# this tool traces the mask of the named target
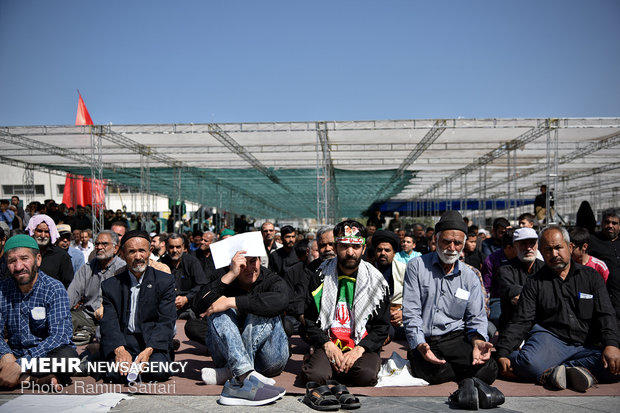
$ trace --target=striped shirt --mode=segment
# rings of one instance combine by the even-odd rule
[[[594,269],[602,276],[606,283],[609,275],[609,270],[606,264],[601,260],[592,256],[591,255],[588,261],[585,265]]]
[[[12,277],[0,281],[0,357],[11,352],[16,358],[24,358],[28,360],[34,357],[44,357],[52,350],[64,345],[72,345],[72,323],[67,292],[60,281],[56,280],[39,270],[37,279],[31,291],[25,295],[21,293]],[[8,342],[4,340],[4,331],[6,327]]]

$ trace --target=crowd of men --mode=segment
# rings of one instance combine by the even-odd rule
[[[297,334],[310,346],[300,372],[303,381],[320,386],[333,379],[357,386],[373,386],[377,383],[383,346],[393,340],[406,341],[412,374],[432,384],[475,378],[476,386],[490,385],[500,376],[539,383],[552,388],[585,391],[596,383],[616,382],[620,374],[620,220],[613,210],[603,212],[600,229],[550,225],[535,231],[539,220],[532,214],[522,214],[514,227],[506,218],[495,218],[489,237],[455,211],[446,211],[432,228],[417,224],[406,226],[396,212],[388,223],[378,210],[364,224],[350,219],[303,236],[295,227],[264,222],[260,228],[265,254],[236,251],[228,266],[216,268],[211,250],[213,243],[235,235],[232,229],[184,234],[142,230],[121,214],[107,218],[106,229],[92,236],[86,209],[80,207],[73,219],[55,206],[22,210],[21,227],[15,223],[19,213],[2,201],[0,236],[0,386],[13,387],[21,381],[60,385],[70,380],[69,375],[22,372],[21,363],[40,357],[60,359],[78,357],[75,345],[90,344],[83,358],[127,363],[167,363],[174,360],[176,319],[184,319],[187,337],[205,345],[216,367],[201,370],[205,384],[223,384],[221,404],[266,404],[282,396],[285,390],[274,383],[289,361],[289,337]],[[165,381],[170,373],[147,368],[142,375],[142,381]],[[127,383],[128,369],[107,372],[99,379]]]

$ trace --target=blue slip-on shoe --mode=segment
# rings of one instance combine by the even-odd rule
[[[278,386],[267,384],[262,381],[258,378],[257,377],[250,374],[247,378],[246,380],[250,380],[252,382],[257,386],[260,388],[265,388],[273,390],[279,393],[280,397],[280,398],[284,396],[286,392],[285,388]]]
[[[267,385],[263,387],[259,387],[256,383],[246,378],[242,383],[238,382],[234,377],[225,383],[221,395],[218,402],[223,405],[236,406],[258,406],[268,404],[275,401],[280,398],[280,393],[274,389],[268,388]]]

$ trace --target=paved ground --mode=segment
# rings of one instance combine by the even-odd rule
[[[221,411],[228,410],[232,412],[314,412],[303,404],[300,396],[287,396],[273,404],[259,407],[234,407],[222,406],[217,403],[218,396],[160,396],[138,395],[129,400],[122,400],[111,412],[133,413],[182,412],[186,413],[199,412]],[[509,412],[530,412],[561,413],[598,412],[617,413],[620,397],[578,396],[576,397],[509,397],[501,407],[491,410],[496,413]],[[384,413],[390,410],[401,412],[450,412],[454,410],[447,403],[447,398],[433,397],[361,397],[362,407],[358,412]],[[0,404],[4,403],[18,395],[0,395]]]
[[[267,406],[246,408],[221,406],[217,403],[218,396],[166,396],[162,397],[152,396],[136,396],[135,399],[121,401],[111,412],[135,413],[144,412],[197,412],[230,410],[236,412],[311,412],[315,411],[303,404],[300,396],[287,396],[273,404]],[[506,412],[559,412],[566,413],[589,412],[595,411],[600,412],[617,413],[619,399],[614,397],[514,397],[509,399],[499,408],[492,410],[497,413]],[[362,408],[358,412],[384,413],[391,410],[401,412],[450,412],[454,410],[447,403],[447,398],[429,397],[374,397],[370,398],[361,398]]]

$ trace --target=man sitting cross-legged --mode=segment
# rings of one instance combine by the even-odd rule
[[[527,280],[521,292],[515,314],[498,341],[496,353],[502,374],[515,375],[522,379],[535,381],[552,388],[564,389],[568,387],[575,390],[584,392],[596,382],[617,382],[620,371],[620,353],[615,314],[602,277],[593,269],[579,264],[571,259],[569,235],[564,228],[553,225],[543,230],[540,235],[540,249],[545,261],[545,266]],[[526,343],[520,348],[516,349],[524,338]]]
[[[217,368],[206,368],[202,370],[202,377],[206,384],[221,384],[226,380],[219,403],[229,405],[260,405],[269,403],[284,395],[284,388],[273,386],[275,380],[268,378],[280,374],[288,361],[289,355],[288,339],[283,328],[280,316],[286,308],[289,300],[289,290],[284,279],[261,265],[259,257],[243,256],[247,252],[242,250],[237,252],[232,258],[228,272],[222,276],[215,275],[213,279],[201,289],[194,300],[194,309],[198,315],[206,312],[208,325],[206,339],[206,344]]]

